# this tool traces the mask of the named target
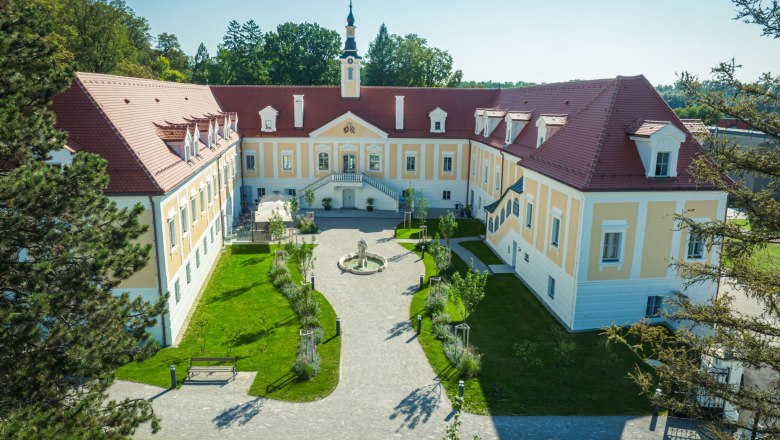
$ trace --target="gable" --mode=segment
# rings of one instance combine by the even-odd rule
[[[376,137],[387,138],[388,134],[382,130],[349,111],[344,114],[310,133],[310,137]]]

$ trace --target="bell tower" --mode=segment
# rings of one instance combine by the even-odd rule
[[[352,2],[350,1],[350,11],[347,18],[346,35],[346,39],[343,52],[340,57],[341,73],[341,95],[343,99],[360,99],[360,76],[361,58],[357,53],[355,38],[355,32],[354,17],[352,11]]]

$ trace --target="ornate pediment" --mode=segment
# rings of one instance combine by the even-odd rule
[[[382,138],[387,138],[388,134],[379,128],[361,118],[349,111],[348,112],[317,129],[311,132],[309,136],[315,138],[373,138],[377,137]]]

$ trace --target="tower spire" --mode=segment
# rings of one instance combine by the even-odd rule
[[[350,0],[349,7],[350,11],[348,16],[347,18],[348,26],[354,26],[354,17],[352,11],[352,1]]]
[[[355,37],[355,31],[354,18],[352,10],[352,1],[350,0],[349,7],[350,10],[347,18],[346,35],[345,44],[341,58],[353,57],[359,59],[360,57],[357,52]]]

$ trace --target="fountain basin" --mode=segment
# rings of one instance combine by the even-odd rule
[[[365,252],[366,262],[366,267],[363,268],[359,267],[359,254],[357,253],[346,254],[339,259],[338,265],[341,270],[360,275],[364,275],[373,274],[385,270],[387,266],[387,259],[379,254]]]

